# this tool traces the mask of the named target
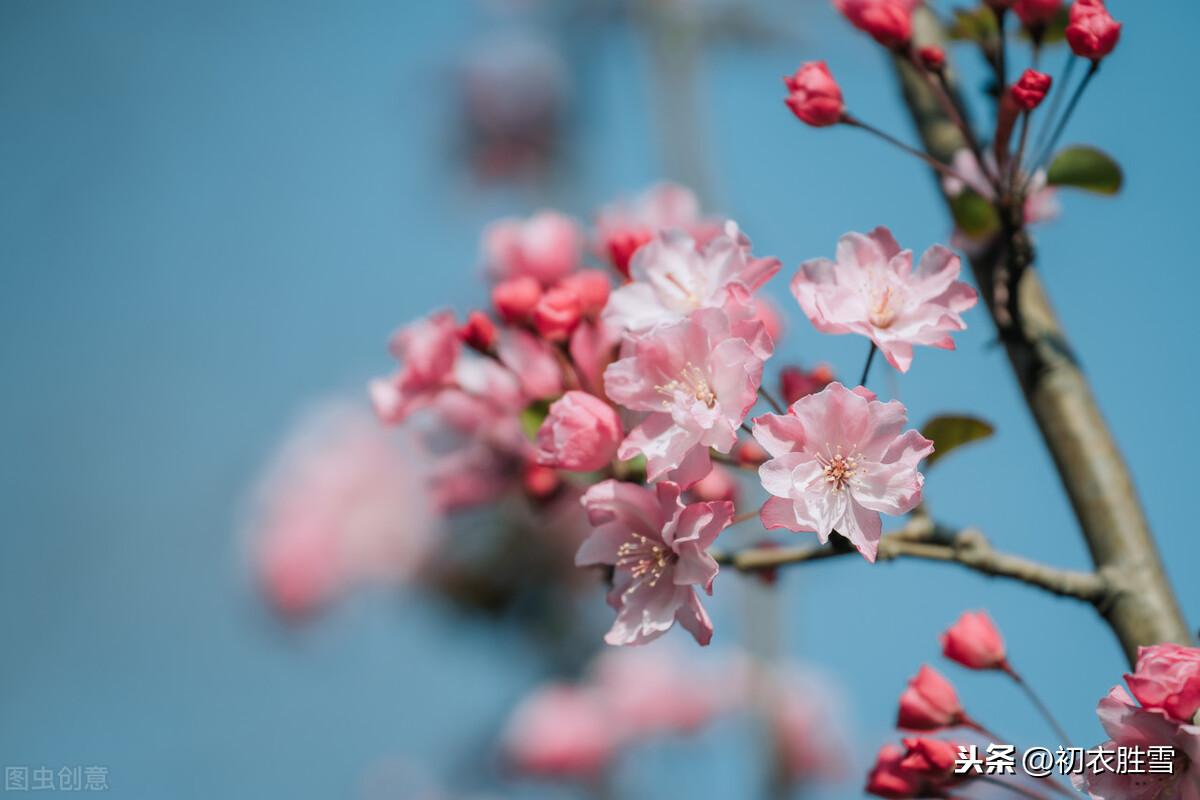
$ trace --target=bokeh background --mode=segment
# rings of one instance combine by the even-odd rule
[[[477,233],[490,218],[555,206],[586,219],[599,204],[665,177],[699,182],[708,206],[738,219],[761,253],[781,256],[786,270],[770,289],[790,323],[781,356],[857,374],[865,351],[862,341],[817,336],[786,296],[786,277],[802,259],[831,254],[838,234],[885,224],[918,251],[950,234],[932,182],[921,166],[852,131],[807,130],[783,108],[780,76],[808,58],[827,58],[857,115],[910,137],[906,118],[881,55],[821,1],[692,3],[681,11],[703,30],[694,61],[666,58],[647,17],[609,3],[236,1],[2,0],[0,10],[0,588],[0,764],[109,766],[113,797],[371,797],[376,775],[417,774],[456,796],[571,797],[573,789],[497,778],[490,755],[498,722],[547,667],[503,626],[468,619],[416,592],[361,592],[304,626],[281,626],[263,604],[247,562],[242,528],[258,474],[297,416],[325,395],[360,396],[366,378],[389,368],[384,343],[392,327],[442,305],[464,310],[485,300],[477,265]],[[1119,199],[1065,196],[1063,216],[1038,236],[1044,277],[1129,459],[1182,603],[1194,624],[1200,617],[1194,513],[1196,424],[1194,188],[1200,181],[1194,137],[1200,114],[1192,73],[1179,65],[1200,18],[1194,2],[1111,2],[1126,37],[1081,107],[1067,138],[1097,144],[1120,158],[1129,180]],[[964,609],[987,607],[1008,636],[1014,661],[1043,692],[1079,743],[1100,741],[1093,706],[1125,669],[1117,644],[1088,608],[948,568],[907,562],[875,568],[847,559],[790,572],[779,584],[783,651],[840,679],[860,771],[890,734],[898,693],[920,663],[937,659],[936,635]],[[926,490],[938,518],[982,527],[999,547],[1072,568],[1088,564],[1073,518],[983,313],[974,311],[958,354],[923,353],[904,379],[875,379],[904,400],[917,421],[944,410],[969,411],[995,421],[998,436],[945,462]],[[756,772],[755,741],[720,725],[694,741],[668,741],[621,762],[620,797],[740,798]],[[464,82],[475,74],[528,88],[533,104],[552,102],[554,126],[530,147],[498,147],[464,101]],[[1052,735],[1003,680],[949,670],[975,715],[1024,744],[1052,744]],[[729,574],[718,579],[715,650],[743,642],[739,611],[756,599],[744,580]],[[859,772],[847,783],[810,796],[858,797]],[[968,86],[980,76],[965,52]]]

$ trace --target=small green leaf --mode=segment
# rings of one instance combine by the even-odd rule
[[[998,214],[991,202],[972,190],[966,189],[951,200],[951,209],[958,228],[971,239],[978,239],[999,229],[1000,222]]]
[[[1065,149],[1055,156],[1048,170],[1047,181],[1050,185],[1073,187],[1100,194],[1113,195],[1119,192],[1123,184],[1123,174],[1119,165],[1109,156],[1097,149],[1084,146],[1078,146]]]
[[[978,418],[962,415],[938,415],[925,424],[921,434],[934,442],[935,452],[926,459],[925,464],[928,469],[951,452],[967,444],[988,438],[993,435],[995,429],[990,423]]]
[[[542,401],[538,401],[525,408],[520,415],[520,423],[523,431],[529,439],[535,440],[543,422],[549,413],[549,403]]]
[[[998,28],[994,13],[988,8],[981,6],[975,9],[954,9],[954,21],[949,28],[949,37],[953,40],[961,41],[986,42],[998,36]]]

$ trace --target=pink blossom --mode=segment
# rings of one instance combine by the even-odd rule
[[[771,496],[760,513],[765,528],[815,532],[824,543],[835,530],[848,539],[868,561],[874,562],[882,528],[880,514],[905,515],[920,503],[924,477],[916,470],[920,460],[933,452],[933,444],[914,430],[902,432],[907,420],[905,407],[898,401],[880,402],[864,389],[850,391],[836,381],[820,392],[797,400],[784,415],[767,414],[754,419],[753,435],[772,457],[758,469],[762,484]]]
[[[596,225],[599,249],[608,257],[615,269],[625,277],[629,276],[631,260],[638,249],[660,233],[668,231],[679,231],[695,235],[702,223],[699,203],[694,193],[684,187],[669,183],[661,183],[651,187],[633,199],[606,206],[599,214]]]
[[[712,623],[700,603],[695,586],[700,586],[710,595],[719,567],[707,551],[721,531],[731,523],[734,512],[732,502],[682,504],[680,486],[665,481],[651,488],[609,480],[589,488],[582,501],[594,530],[575,556],[578,566],[611,565],[615,570],[609,602],[619,613],[604,641],[613,645],[641,645],[660,637],[677,621],[702,645],[708,645],[713,632]]]
[[[584,319],[571,335],[568,347],[573,366],[585,390],[598,395],[603,393],[603,373],[616,356],[616,346],[621,338],[619,333],[597,322]]]
[[[780,373],[780,389],[784,402],[789,405],[804,397],[821,391],[834,381],[835,377],[831,368],[826,364],[820,364],[809,372],[797,366],[785,367]]]
[[[542,298],[543,290],[541,284],[535,279],[529,276],[520,276],[502,281],[493,288],[491,294],[493,306],[502,320],[511,324],[522,323],[528,320]]]
[[[954,773],[959,751],[958,745],[943,740],[928,738],[905,738],[903,750],[893,745],[886,746],[880,751],[868,781],[867,792],[876,796],[898,800],[910,798],[943,797],[948,789],[964,779]]]
[[[817,780],[835,781],[842,778],[848,759],[844,732],[839,723],[839,694],[829,678],[791,667],[772,670],[764,675],[767,695],[758,699],[768,716],[777,765],[785,779],[792,783]]]
[[[617,413],[608,403],[593,395],[580,391],[569,391],[551,406],[537,436],[538,460],[545,465],[567,470],[587,472],[601,469],[612,461],[623,436],[623,429]]]
[[[1200,649],[1169,643],[1140,649],[1135,673],[1124,676],[1131,690],[1144,708],[1161,710],[1175,720],[1189,723],[1193,721],[1200,707]]]
[[[589,779],[600,773],[611,761],[617,749],[617,734],[599,693],[592,689],[561,684],[551,684],[541,688],[523,700],[510,717],[502,737],[505,752],[514,767],[524,774],[542,777]]]
[[[712,720],[721,709],[722,694],[728,688],[718,683],[714,676],[697,668],[694,662],[664,642],[653,647],[610,649],[601,652],[592,666],[592,678],[621,731],[624,739],[635,739],[668,733],[689,734],[697,732]]]
[[[582,318],[582,300],[575,290],[559,285],[544,293],[533,311],[533,323],[539,334],[548,341],[558,342],[567,340]]]
[[[777,258],[757,259],[751,256],[749,242],[740,232],[735,223],[728,222],[723,233],[698,251],[694,238],[679,232],[661,233],[639,249],[631,264],[631,282],[615,290],[604,313],[605,321],[623,330],[642,332],[660,324],[676,322],[697,309],[718,307],[725,303],[730,286],[739,286],[751,292],[757,290],[780,269]]]
[[[392,354],[401,364],[401,369],[389,378],[372,380],[369,387],[372,403],[379,418],[388,424],[397,424],[403,421],[414,411],[428,404],[434,396],[451,382],[460,348],[457,327],[452,312],[437,313],[404,328],[393,335],[389,348]]]
[[[710,473],[691,487],[690,492],[691,496],[701,501],[725,501],[736,502],[739,491],[738,483],[729,470],[715,465]]]
[[[811,126],[824,127],[842,122],[845,106],[841,89],[829,71],[825,61],[804,63],[792,76],[785,76],[784,80],[789,94],[785,101],[788,106],[800,120]]]
[[[929,666],[922,666],[917,675],[910,682],[900,698],[897,727],[915,732],[932,731],[964,724],[969,722],[960,702],[956,691],[951,683]]]
[[[466,344],[474,350],[485,353],[490,351],[495,345],[497,334],[495,323],[482,311],[476,310],[469,313],[467,320],[459,329],[459,338]]]
[[[501,362],[517,376],[526,395],[532,399],[547,399],[558,396],[562,391],[562,369],[551,345],[525,331],[517,329],[507,329],[500,334],[497,350]]]
[[[923,0],[834,0],[834,5],[855,27],[867,33],[878,42],[886,47],[899,47],[909,42],[912,34],[912,13]]]
[[[1174,747],[1175,757],[1169,774],[1127,773],[1104,770],[1071,776],[1075,786],[1095,800],[1200,800],[1200,727],[1171,720],[1162,710],[1141,708],[1123,688],[1115,687],[1100,703],[1097,710],[1100,721],[1111,740],[1101,746],[1111,751],[1121,747],[1133,748]]]
[[[764,361],[744,339],[731,337],[730,319],[719,309],[701,309],[685,319],[653,330],[628,342],[626,356],[608,367],[605,374],[606,393],[615,402],[631,410],[648,413],[640,425],[627,437],[618,454],[624,460],[641,453],[646,456],[649,481],[657,481],[669,472],[686,488],[705,476],[711,470],[710,447],[727,454],[737,442],[737,430],[756,400]]]
[[[877,755],[875,763],[868,777],[868,781],[865,791],[869,794],[893,800],[904,800],[921,797],[926,793],[924,783],[919,775],[901,765],[906,757],[905,750],[894,744],[887,744],[882,747]]]
[[[1103,0],[1075,0],[1070,10],[1069,21],[1065,34],[1072,51],[1078,56],[1095,61],[1099,61],[1109,55],[1119,42],[1122,26],[1108,13]]]
[[[914,272],[912,251],[902,251],[889,231],[881,226],[868,235],[851,233],[840,238],[836,262],[822,258],[804,263],[793,279],[791,289],[802,309],[820,332],[835,334],[854,333],[869,337],[897,370],[906,373],[911,365],[914,344],[954,350],[951,333],[965,329],[961,314],[976,304],[978,294],[968,285],[958,280],[961,269],[960,258],[945,247],[934,245],[923,256]]]
[[[985,167],[981,168],[978,161],[969,149],[963,148],[955,153],[952,164],[954,171],[966,181],[946,177],[943,181],[943,187],[950,196],[957,197],[968,188],[988,200],[995,200],[995,189],[988,176],[996,173],[995,160],[991,153],[985,155]],[[1048,186],[1046,172],[1040,169],[1029,179],[1023,219],[1028,224],[1036,224],[1049,221],[1057,217],[1060,212],[1056,189]]]
[[[304,419],[279,453],[263,484],[254,526],[256,565],[268,597],[284,613],[311,612],[340,592],[364,582],[397,583],[414,577],[435,545],[436,517],[426,497],[423,474],[405,455],[416,447],[415,441],[398,442],[365,413],[348,406],[332,405]]]
[[[1036,25],[1043,25],[1050,21],[1062,10],[1063,0],[1017,0],[1012,6],[1014,11],[1026,27],[1032,27]]]
[[[527,219],[508,218],[493,223],[484,231],[482,247],[483,258],[488,274],[495,280],[502,281],[529,276],[548,288],[578,268],[582,260],[583,233],[575,220],[553,211],[541,211]]]
[[[1009,670],[1003,638],[986,612],[964,612],[959,620],[942,635],[941,640],[944,656],[970,669],[983,670]]]

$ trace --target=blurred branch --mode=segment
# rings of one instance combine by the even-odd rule
[[[970,264],[1038,428],[1054,460],[1098,572],[1112,591],[1100,609],[1133,662],[1138,647],[1164,641],[1190,642],[1191,636],[1169,583],[1129,471],[1034,268],[1034,250],[1019,214],[1010,214],[1003,233]],[[947,163],[964,142],[925,84],[908,64],[895,63],[905,100],[928,153]],[[919,11],[917,33],[920,46],[940,41],[941,31],[934,16]]]
[[[883,535],[879,545],[878,561],[913,559],[957,564],[977,573],[1015,580],[1060,596],[1075,598],[1099,606],[1106,605],[1110,597],[1110,588],[1105,578],[1092,573],[1063,570],[994,550],[985,536],[974,529],[955,530],[936,524],[925,515],[913,517],[902,529]],[[806,563],[855,554],[855,550],[840,538],[822,546],[787,548],[754,548],[730,554],[713,553],[718,563],[745,572],[760,572],[789,565]]]

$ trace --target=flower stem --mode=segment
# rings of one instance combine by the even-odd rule
[[[1062,744],[1071,747],[1070,737],[1032,687],[1014,670],[1010,667],[1006,667],[1004,671],[1023,691],[1034,706],[1060,739]]]
[[[1061,75],[1053,85],[1051,102],[1044,123],[1039,133],[1033,152],[1040,153],[1046,149],[1053,126],[1054,121],[1057,117],[1060,109],[1076,64],[1080,59],[1069,53]]]
[[[781,403],[773,397],[769,391],[760,386],[757,393],[769,404],[776,414],[780,415],[784,415],[786,411]]]
[[[1033,164],[1042,166],[1052,154],[1086,89],[1099,70],[1100,61],[1093,61],[1083,79],[1073,94],[1048,143],[1038,159]]]
[[[735,525],[758,518],[760,514],[760,510],[753,510],[755,511],[746,512],[738,515],[733,518],[731,525]]]
[[[863,371],[859,384],[861,386],[865,386],[867,382],[874,358],[878,349],[877,345],[872,341]]]
[[[945,176],[962,182],[967,185],[971,183],[949,166],[930,155],[904,143],[898,139],[846,113],[843,117],[843,124],[859,128],[880,138],[907,153],[916,157]]]

